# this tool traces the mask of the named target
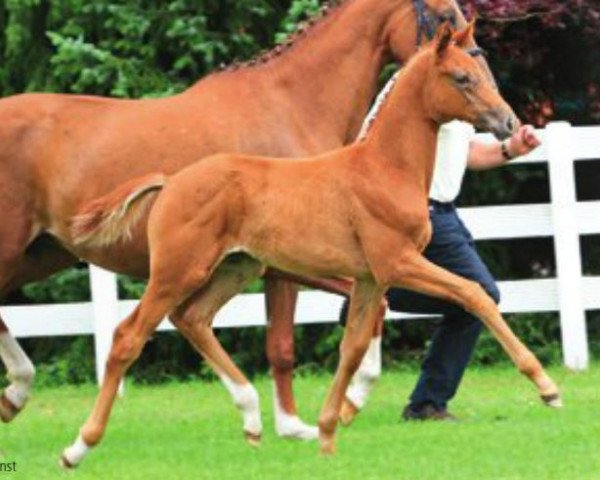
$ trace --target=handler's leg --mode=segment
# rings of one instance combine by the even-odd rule
[[[293,392],[294,346],[293,327],[295,309],[298,291],[298,287],[288,281],[277,278],[267,277],[265,287],[268,324],[267,335],[267,355],[269,360],[274,381],[274,402],[275,428],[278,435],[287,438],[309,440],[317,438],[318,434],[317,428],[306,424],[298,417]]]

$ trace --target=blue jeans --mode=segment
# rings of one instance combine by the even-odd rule
[[[480,333],[482,325],[478,319],[457,305],[403,289],[393,288],[386,293],[391,310],[401,312],[443,314],[443,319],[434,333],[431,344],[422,364],[421,375],[415,388],[410,397],[410,405],[417,410],[429,403],[439,409],[446,408],[447,402],[455,395]],[[454,273],[479,283],[496,303],[500,302],[500,294],[493,277],[477,253],[472,236],[460,219],[453,204],[436,204],[430,207],[430,214],[433,230],[432,238],[423,255],[432,262]]]

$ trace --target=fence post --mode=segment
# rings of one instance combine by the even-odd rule
[[[582,296],[582,278],[580,240],[576,215],[577,206],[575,168],[573,153],[572,126],[566,122],[555,122],[548,125],[546,129],[546,139],[548,150],[552,214],[555,233],[554,237],[563,353],[564,362],[567,367],[574,370],[584,370],[589,366],[588,346],[585,313]]]
[[[118,291],[117,284],[117,278],[115,274],[90,264],[90,280],[94,319],[94,333],[95,353],[96,375],[98,384],[101,384],[104,377],[106,361],[112,344],[113,332],[119,322]],[[119,390],[121,394],[123,390],[122,383]]]

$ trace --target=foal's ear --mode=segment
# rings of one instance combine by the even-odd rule
[[[438,58],[443,57],[448,47],[453,39],[455,32],[449,21],[446,21],[438,28],[435,39],[435,44],[436,54]]]
[[[474,16],[473,18],[462,31],[455,32],[452,39],[459,48],[465,48],[474,44],[474,39],[476,18]]]

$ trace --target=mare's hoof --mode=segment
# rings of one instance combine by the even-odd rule
[[[344,426],[348,426],[352,423],[359,412],[359,410],[347,397],[343,401],[339,416],[340,423]]]
[[[315,426],[308,425],[301,420],[296,416],[286,416],[286,418],[276,418],[276,425],[275,429],[278,436],[285,439],[291,440],[310,441],[318,439],[319,433],[318,428]]]
[[[5,423],[9,423],[17,416],[21,409],[16,407],[6,396],[4,392],[0,398],[0,420]]]
[[[255,447],[259,447],[261,443],[262,435],[263,434],[259,433],[258,434],[246,431],[244,431],[244,436],[246,441],[250,446]]]
[[[559,393],[554,393],[556,394],[541,395],[541,399],[544,404],[549,407],[554,408],[562,408],[564,405],[561,397]]]

